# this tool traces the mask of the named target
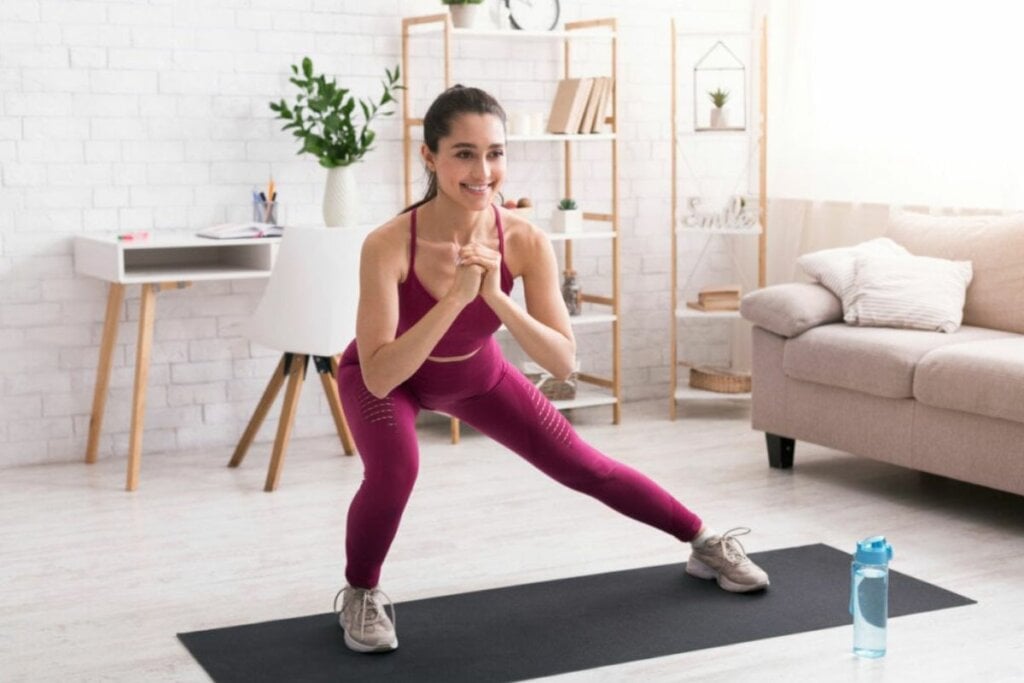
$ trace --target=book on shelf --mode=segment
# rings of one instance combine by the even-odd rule
[[[719,286],[707,287],[699,290],[697,301],[686,303],[689,308],[702,311],[730,311],[739,309],[742,287],[738,285],[723,285]]]
[[[726,300],[738,300],[743,288],[738,285],[721,285],[717,287],[707,287],[697,292],[697,301],[704,302]]]
[[[573,134],[579,131],[581,123],[594,82],[594,78],[571,78],[559,80],[548,119],[547,132],[555,134]]]
[[[610,77],[599,77],[600,81],[593,116],[586,131],[583,132],[594,133],[602,133],[607,131],[607,125],[605,121],[607,109],[612,96],[613,88],[613,79]]]
[[[577,132],[581,134],[589,134],[593,126],[596,116],[601,90],[603,87],[603,77],[595,77],[586,104],[583,114],[581,117]]]
[[[696,310],[704,312],[719,311],[734,311],[739,310],[740,303],[738,299],[733,301],[713,301],[709,302],[691,301],[686,302],[687,307]]]
[[[283,227],[272,223],[251,222],[243,223],[225,223],[206,228],[197,232],[197,236],[213,239],[237,239],[271,237],[280,237],[283,233]]]

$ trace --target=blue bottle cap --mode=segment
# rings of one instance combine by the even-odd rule
[[[856,561],[863,564],[880,565],[887,565],[893,556],[893,551],[892,547],[886,540],[884,536],[874,536],[858,542],[855,557]]]

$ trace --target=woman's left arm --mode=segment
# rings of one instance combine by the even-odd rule
[[[471,258],[466,259],[484,266],[487,270],[480,294],[527,354],[557,379],[566,379],[575,369],[576,344],[566,306],[561,296],[556,258],[550,241],[543,231],[531,226],[517,241],[517,262],[521,263],[526,307],[526,311],[500,289],[500,255],[489,250],[488,258]]]

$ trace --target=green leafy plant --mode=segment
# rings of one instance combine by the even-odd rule
[[[315,74],[311,58],[304,57],[300,66],[291,65],[293,76],[289,80],[301,90],[291,105],[282,100],[268,104],[278,117],[289,122],[281,130],[294,130],[293,135],[303,142],[297,154],[308,153],[317,157],[321,166],[328,168],[350,165],[360,160],[370,150],[376,136],[369,125],[377,116],[390,116],[393,112],[383,107],[396,101],[392,92],[405,88],[399,84],[399,66],[392,71],[386,68],[386,79],[382,81],[383,92],[379,100],[357,99],[351,95],[349,89],[339,87],[334,79]],[[353,116],[357,103],[362,113],[362,124]]]
[[[578,208],[577,204],[575,200],[570,198],[565,198],[560,201],[558,205],[558,209],[563,211],[570,210],[577,210]]]
[[[481,4],[484,0],[441,0],[442,4],[447,5],[452,5],[475,4]]]
[[[720,88],[713,91],[709,91],[708,94],[716,108],[722,108],[726,103],[730,94],[730,91],[725,91]]]

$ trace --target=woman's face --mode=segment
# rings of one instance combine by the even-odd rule
[[[423,154],[428,167],[433,169],[437,177],[438,192],[466,210],[479,211],[487,209],[494,201],[503,181],[506,167],[504,125],[496,115],[468,113],[457,116],[452,122],[449,135],[439,140],[437,154],[432,153],[424,145]]]

